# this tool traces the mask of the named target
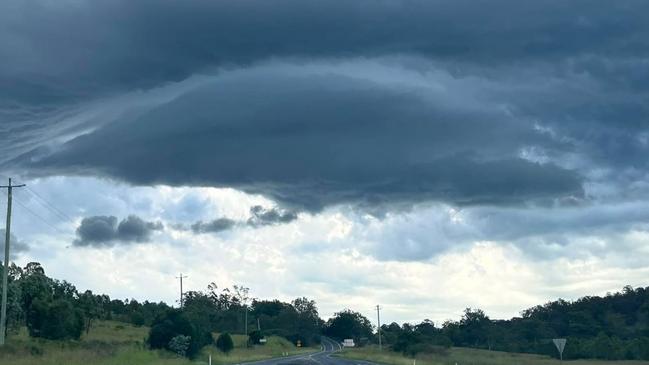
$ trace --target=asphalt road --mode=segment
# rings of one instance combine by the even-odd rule
[[[248,365],[377,365],[372,363],[364,361],[352,360],[332,356],[335,352],[340,351],[342,348],[340,344],[328,338],[322,338],[322,350],[319,352],[306,355],[299,355],[260,361],[245,364]]]

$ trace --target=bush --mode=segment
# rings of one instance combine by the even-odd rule
[[[182,316],[181,311],[171,311],[155,320],[149,332],[148,342],[151,348],[156,349],[167,349],[171,339],[179,335],[182,335],[191,337],[192,333],[192,327],[188,320]]]
[[[154,349],[166,349],[175,352],[170,346],[171,340],[179,335],[186,336],[190,338],[189,346],[186,350],[185,355],[190,358],[197,354],[203,346],[213,343],[213,339],[210,333],[197,328],[202,328],[195,325],[188,320],[184,313],[178,310],[171,310],[157,318],[154,322],[149,332],[149,336],[147,340],[150,347]]]
[[[217,339],[216,343],[216,347],[223,352],[227,354],[231,351],[234,347],[233,341],[231,337],[228,333],[221,333]]]
[[[30,336],[55,340],[68,339],[79,339],[84,327],[84,317],[80,310],[76,309],[71,303],[65,300],[56,300],[49,302],[37,299],[33,303],[30,311],[27,317],[27,325]]]
[[[260,330],[256,330],[251,332],[250,332],[248,336],[248,343],[251,344],[259,344],[261,339],[264,337]]]
[[[145,323],[145,319],[143,315],[139,312],[134,312],[130,315],[130,319],[131,323],[137,327],[140,327],[144,325]]]
[[[191,338],[190,336],[179,335],[172,338],[169,343],[168,346],[171,351],[183,357],[186,356],[188,350],[190,346]]]

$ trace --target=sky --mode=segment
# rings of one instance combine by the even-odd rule
[[[113,297],[176,303],[179,289],[176,277],[183,272],[185,290],[203,290],[213,281],[221,288],[245,284],[256,298],[289,300],[304,296],[316,300],[323,318],[348,307],[374,319],[373,308],[380,303],[383,322],[457,321],[466,307],[480,308],[493,318],[511,318],[527,308],[560,298],[571,300],[649,284],[649,30],[647,1],[389,0],[190,0],[10,0],[0,3],[0,177],[28,185],[15,190],[11,258],[21,265],[37,260],[49,275]]]

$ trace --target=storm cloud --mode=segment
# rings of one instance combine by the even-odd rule
[[[431,200],[460,205],[491,204],[506,205],[584,197],[583,187],[592,176],[591,171],[614,170],[628,180],[636,179],[632,169],[646,168],[649,79],[646,64],[649,28],[642,16],[649,5],[641,1],[607,4],[589,1],[526,3],[510,0],[491,1],[486,7],[471,1],[370,0],[319,2],[284,0],[271,3],[261,1],[229,2],[124,1],[66,2],[47,5],[41,1],[3,3],[0,42],[0,82],[4,83],[0,116],[7,142],[1,148],[5,168],[31,175],[101,175],[133,183],[229,187],[270,197],[289,208],[318,211],[329,205],[348,204],[371,207]]]
[[[297,215],[295,212],[285,211],[275,208],[267,209],[261,206],[257,205],[250,208],[251,217],[247,222],[248,225],[255,227],[260,226],[289,223],[297,219]]]
[[[191,225],[191,230],[195,233],[216,233],[232,229],[238,223],[232,219],[226,218],[220,218],[207,222],[199,221]]]
[[[336,70],[326,66],[269,66],[227,73],[133,120],[123,119],[71,140],[50,154],[24,156],[20,163],[42,173],[101,175],[123,179],[136,184],[151,184],[228,186],[252,193],[261,193],[293,208],[317,211],[330,204],[351,203],[368,206],[430,199],[462,204],[494,203],[509,204],[523,201],[582,195],[580,175],[552,163],[540,163],[519,157],[521,148],[538,144],[556,150],[572,148],[568,143],[557,141],[536,130],[532,121],[513,117],[496,104],[483,101],[474,96],[457,94],[416,84],[417,73],[401,70],[412,82],[396,83],[367,74],[367,79],[352,75],[366,63],[351,63]],[[443,73],[433,75],[459,89],[471,88],[470,84],[458,83]]]
[[[259,228],[259,227],[290,223],[298,218],[297,213],[281,209],[275,207],[271,208],[266,208],[256,205],[250,208],[250,217],[246,220],[239,221],[224,217],[205,222],[203,221],[197,221],[189,227],[195,233],[217,233],[229,230],[238,227],[244,227]],[[184,225],[179,227],[184,230]]]
[[[118,222],[117,216],[93,216],[84,218],[80,224],[76,231],[77,239],[73,242],[75,246],[109,247],[118,244],[141,243],[150,241],[152,232],[164,229],[162,223],[158,222],[148,222],[135,215],[131,215],[126,218]]]
[[[134,1],[116,0],[80,1],[63,0],[56,3],[36,1],[5,1],[0,9],[0,57],[3,61],[0,78],[7,88],[1,88],[1,100],[45,104],[105,94],[113,91],[149,88],[164,82],[179,81],[198,71],[217,65],[245,65],[273,57],[365,57],[410,53],[436,58],[494,64],[535,60],[559,60],[576,55],[601,55],[605,57],[631,57],[645,55],[648,26],[642,14],[649,12],[649,5],[642,0],[611,3],[585,0],[569,1],[551,0],[529,3],[512,0],[479,1],[465,0],[358,0],[353,2],[342,0],[312,1],[293,0],[263,1],[192,1],[154,0]],[[595,62],[587,68],[602,71]]]

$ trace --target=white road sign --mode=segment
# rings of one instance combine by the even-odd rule
[[[567,341],[566,339],[554,339],[552,340],[560,354],[560,358],[562,359],[562,355]]]

